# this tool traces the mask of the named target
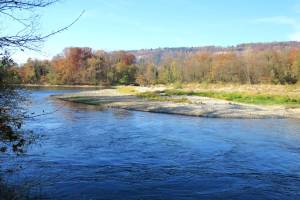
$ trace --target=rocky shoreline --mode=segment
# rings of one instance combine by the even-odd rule
[[[173,98],[167,101],[158,101],[146,99],[133,94],[129,94],[121,92],[116,89],[102,89],[104,90],[86,91],[71,94],[57,95],[53,97],[61,100],[86,104],[91,105],[98,105],[107,108],[114,108],[139,111],[162,113],[175,114],[191,116],[217,118],[239,118],[250,119],[273,118],[291,118],[300,119],[300,108],[288,108],[284,106],[265,106],[245,104],[210,98],[206,97],[190,96],[183,96],[189,102],[174,102],[171,100],[179,97],[174,96],[169,98]]]

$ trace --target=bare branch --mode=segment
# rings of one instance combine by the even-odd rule
[[[27,26],[29,25],[25,24],[24,20],[27,20],[25,19],[20,19],[16,17],[11,14],[8,13],[4,11],[0,11],[0,13],[1,13],[8,16],[9,17],[16,21],[25,26]]]
[[[83,10],[80,14],[73,22],[68,25],[53,32],[47,35],[42,36],[41,39],[42,40],[43,40],[52,36],[58,33],[62,32],[66,30],[75,24],[82,16],[85,12],[85,10]]]
[[[37,8],[41,8],[46,7],[57,2],[59,0],[0,0],[0,11],[11,10],[18,9],[27,10]]]
[[[22,25],[24,27],[15,34],[11,36],[0,36],[0,50],[4,50],[10,48],[14,48],[23,50],[26,49],[30,50],[39,51],[39,44],[43,42],[48,38],[54,35],[66,30],[76,23],[86,11],[82,11],[78,17],[68,25],[52,32],[48,34],[44,35],[39,34],[33,29],[37,27],[34,22],[39,21],[33,17],[26,18],[22,18],[16,17],[15,13],[13,13],[13,10],[18,10],[18,11],[35,9],[36,8],[41,8],[46,7],[58,1],[59,0],[0,0],[0,13],[7,16],[14,21]]]

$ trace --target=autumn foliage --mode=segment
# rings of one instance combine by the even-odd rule
[[[64,49],[63,53],[56,56],[50,61],[30,60],[18,69],[22,83],[53,84],[90,84],[95,85],[104,84],[108,85],[121,84],[134,84],[145,85],[161,83],[192,82],[200,82],[213,83],[222,82],[229,83],[252,84],[266,83],[277,84],[296,84],[300,79],[300,48],[278,49],[268,49],[256,50],[250,49],[243,51],[220,51],[214,52],[208,51],[190,52],[180,51],[173,53],[167,53],[157,56],[140,56],[136,57],[133,53],[122,51],[114,52],[94,51],[90,48],[82,48],[74,47]]]

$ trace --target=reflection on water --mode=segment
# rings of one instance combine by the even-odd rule
[[[6,160],[6,166],[18,162],[23,164],[24,168],[14,175],[13,182],[28,182],[39,183],[31,187],[32,193],[42,194],[51,199],[300,199],[300,123],[296,120],[280,120],[276,119],[264,120],[211,119],[119,110],[103,110],[99,107],[68,103],[49,98],[49,95],[74,91],[40,90],[32,91],[33,101],[32,112],[49,112],[58,109],[54,114],[43,116],[33,121],[28,122],[27,127],[38,133],[44,133],[43,141],[30,147],[27,155],[16,160]]]

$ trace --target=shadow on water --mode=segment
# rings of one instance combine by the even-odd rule
[[[31,183],[30,194],[41,194],[51,199],[298,199],[300,195],[300,123],[296,120],[265,119],[261,120],[221,119],[211,119],[120,110],[104,110],[96,106],[88,106],[80,104],[67,103],[49,98],[49,95],[73,91],[38,90],[32,91],[33,103],[30,109],[34,112],[38,112],[43,108],[46,112],[57,111],[50,115],[45,115],[27,124],[27,128],[32,129],[36,132],[45,134],[42,141],[31,146],[27,154],[17,159],[2,158],[4,167],[21,163],[23,167],[11,176],[9,180],[16,185],[25,183]]]

